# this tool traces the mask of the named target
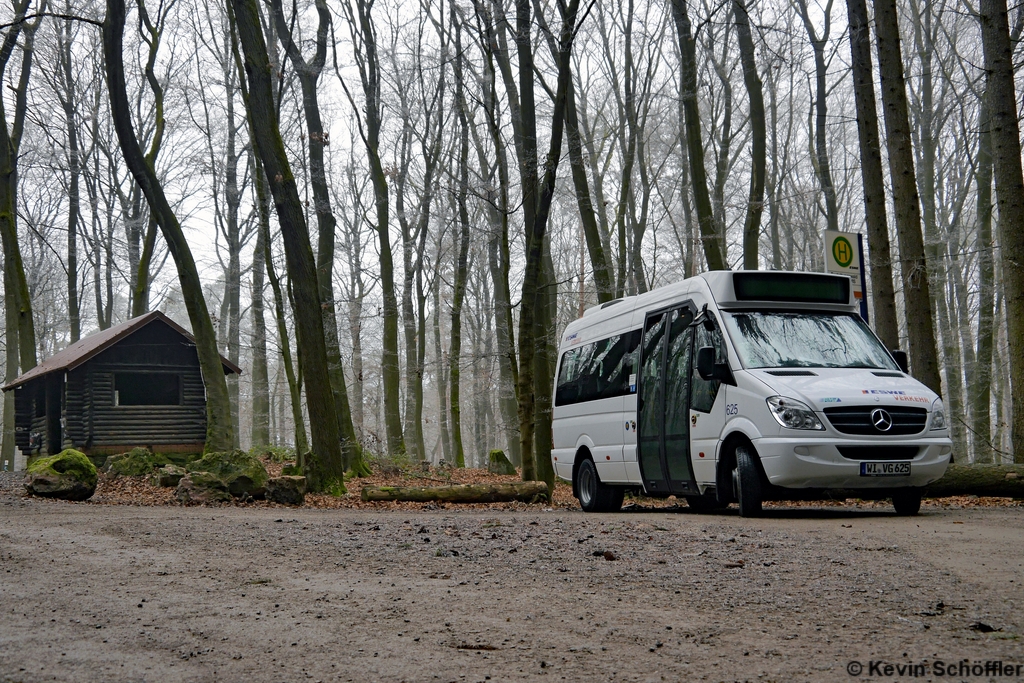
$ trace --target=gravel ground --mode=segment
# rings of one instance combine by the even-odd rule
[[[0,471],[0,495],[6,495],[19,494],[25,491],[23,484],[25,477],[25,472]]]
[[[986,676],[936,676],[938,662],[999,660],[1023,664],[1024,588],[1024,518],[1019,507],[928,508],[919,518],[898,518],[885,508],[778,508],[762,519],[741,519],[733,513],[640,512],[599,515],[535,506],[525,511],[395,511],[111,506],[36,500],[0,493],[0,681],[449,681],[524,680],[735,681],[910,680],[894,673],[907,663],[927,666],[923,680],[991,680]]]

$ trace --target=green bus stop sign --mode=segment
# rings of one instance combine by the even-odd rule
[[[833,241],[832,250],[832,254],[838,266],[845,268],[850,266],[853,260],[854,251],[850,242],[844,237],[839,236]]]

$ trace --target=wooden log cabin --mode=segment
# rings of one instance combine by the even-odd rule
[[[139,445],[163,453],[201,453],[206,438],[206,396],[193,336],[158,310],[88,336],[60,351],[2,388],[15,393],[15,442],[25,456],[54,454],[65,448],[77,448],[98,462],[107,455],[123,452]],[[237,366],[221,356],[224,374],[242,372]]]

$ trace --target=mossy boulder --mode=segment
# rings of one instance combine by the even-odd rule
[[[282,477],[271,478],[267,481],[265,489],[267,501],[290,505],[303,505],[306,486],[306,479],[302,476],[280,476]]]
[[[98,477],[96,468],[86,455],[74,449],[67,449],[56,455],[37,459],[28,466],[25,486],[28,492],[36,496],[58,498],[77,501],[86,500],[94,494],[97,484]]]
[[[120,476],[145,476],[151,474],[153,470],[168,463],[166,459],[153,453],[146,448],[138,447],[128,452],[110,456],[105,461],[103,471],[115,477]]]
[[[510,461],[501,449],[490,450],[488,464],[488,472],[501,475],[516,475],[517,473],[515,466]]]
[[[182,503],[200,504],[229,501],[232,497],[223,481],[215,475],[207,472],[194,472],[186,475],[180,479],[176,489],[175,496]]]
[[[187,473],[184,468],[172,464],[163,467],[159,469],[152,475],[150,480],[153,485],[161,487],[176,487]]]
[[[230,494],[236,497],[252,497],[257,498],[263,496],[266,483],[269,477],[265,468],[260,460],[242,450],[208,453],[201,458],[187,465],[186,470],[190,473],[208,473],[219,479]]]

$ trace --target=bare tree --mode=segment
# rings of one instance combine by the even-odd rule
[[[680,66],[679,71],[681,99],[685,120],[687,151],[693,193],[705,260],[710,270],[728,270],[723,241],[715,226],[714,214],[708,189],[706,171],[704,165],[704,151],[697,98],[697,81],[696,52],[686,0],[672,0],[672,7],[680,49]]]
[[[911,359],[913,374],[935,392],[941,394],[941,385],[932,315],[928,273],[921,226],[920,210],[910,131],[906,89],[904,81],[899,31],[895,0],[874,0],[877,52],[882,85],[882,95],[887,147],[900,255],[901,273],[904,289]]]
[[[1006,0],[981,0],[979,11],[986,75],[986,104],[988,108],[1001,249],[1001,262],[1006,305],[1008,356],[1012,394],[1012,418],[1011,437],[1015,462],[1024,462],[1024,394],[1020,389],[1024,384],[1024,267],[1024,177],[1021,167],[1021,148],[1014,79],[1013,57]]]
[[[860,149],[862,186],[865,204],[874,324],[875,332],[889,349],[898,349],[899,341],[888,226],[885,205],[885,193],[870,47],[870,34],[866,0],[848,0],[849,29],[852,59],[852,70]]]
[[[302,205],[281,135],[272,84],[272,70],[255,0],[232,0],[231,9],[239,43],[242,49],[248,85],[243,91],[253,143],[262,162],[280,222],[295,306],[296,334],[305,383],[312,440],[312,450],[304,468],[311,490],[344,490],[344,460],[333,389],[330,383],[316,268]]]
[[[827,63],[825,52],[831,29],[831,15],[833,0],[829,0],[823,10],[823,20],[822,35],[818,35],[810,16],[806,0],[794,0],[808,35],[812,47],[815,70],[815,93],[814,97],[815,121],[813,126],[815,145],[815,169],[825,200],[825,212],[828,230],[839,230],[836,190],[833,181],[827,143]]]

